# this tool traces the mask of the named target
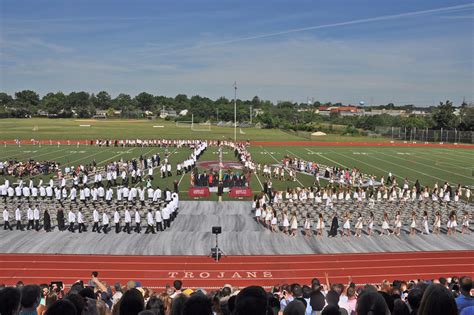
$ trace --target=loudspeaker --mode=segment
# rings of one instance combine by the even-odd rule
[[[215,234],[220,234],[222,233],[222,229],[221,226],[213,226],[212,229],[212,233]]]

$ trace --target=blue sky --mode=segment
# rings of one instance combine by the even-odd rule
[[[134,95],[144,91],[158,95],[174,96],[179,93],[216,98],[222,96],[233,98],[232,82],[237,81],[239,98],[251,98],[255,95],[272,100],[306,101],[308,97],[324,101],[356,103],[363,99],[367,104],[403,104],[432,105],[446,99],[460,103],[465,96],[468,101],[474,101],[474,40],[474,1],[409,0],[253,1],[195,1],[152,1],[148,0],[126,1],[119,0],[93,1],[0,0],[0,90],[9,93],[24,89],[34,89],[42,95],[52,91],[68,92],[83,90],[96,93],[104,89],[114,96],[122,92]]]

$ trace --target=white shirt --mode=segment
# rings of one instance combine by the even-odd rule
[[[34,220],[34,216],[33,211],[31,208],[28,208],[27,211],[27,219],[30,220]]]
[[[155,213],[155,219],[157,223],[164,221],[162,219],[161,211],[159,210],[158,209]]]
[[[39,210],[36,208],[34,208],[33,214],[34,220],[39,220],[40,218]]]
[[[131,217],[130,213],[128,209],[126,209],[125,212],[125,223],[131,223]]]
[[[115,211],[114,214],[114,223],[119,223],[120,219],[120,215],[118,211]]]
[[[68,216],[68,222],[71,223],[75,223],[76,219],[76,215],[71,211],[69,211]]]
[[[4,221],[8,221],[9,219],[9,212],[5,209],[3,212],[3,219]]]
[[[19,208],[17,208],[15,212],[15,217],[16,221],[21,221],[21,212]]]
[[[135,211],[135,223],[140,223],[141,221],[141,219],[139,211]]]
[[[107,214],[105,213],[103,213],[102,220],[103,225],[108,225],[109,223],[109,218]]]
[[[84,219],[83,215],[79,210],[77,214],[77,219],[78,223],[84,223]]]
[[[154,223],[153,219],[153,215],[152,212],[148,212],[147,215],[147,221],[148,225],[153,225]]]
[[[93,215],[93,219],[94,223],[99,222],[99,212],[95,209],[94,208]]]

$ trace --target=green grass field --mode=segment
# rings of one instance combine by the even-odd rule
[[[177,127],[175,122],[160,119],[154,120],[87,120],[35,118],[31,119],[0,119],[0,140],[24,139],[63,140],[94,139],[113,139],[123,137],[129,139],[139,138],[144,139],[199,139],[234,140],[234,128],[212,126],[210,131],[194,131],[188,126]],[[248,140],[255,141],[308,141],[308,139],[276,129],[242,128],[242,133],[237,127],[237,140],[242,141]],[[334,135],[328,135],[312,139],[319,141],[388,141],[388,139],[380,138],[357,137]],[[197,125],[195,129],[206,129]],[[90,125],[90,127],[83,127],[79,125]],[[157,129],[153,126],[164,126]]]
[[[432,185],[436,182],[474,186],[473,174],[474,170],[474,150],[425,147],[363,147],[341,146],[282,146],[251,146],[249,150],[257,163],[268,164],[279,164],[285,156],[292,156],[330,166],[357,167],[365,173],[386,177],[390,171],[399,179],[400,184],[405,176],[411,181],[420,180],[423,185]],[[141,138],[198,139],[228,139],[233,137],[233,128],[213,127],[211,131],[203,132],[193,131],[189,128],[178,128],[174,123],[163,121],[98,121],[86,122],[92,127],[78,127],[86,121],[39,119],[26,119],[22,120],[0,120],[0,139],[9,140],[17,138],[24,139],[71,139],[120,138],[124,139]],[[25,161],[32,158],[37,161],[52,160],[68,165],[88,164],[95,160],[100,166],[112,161],[136,159],[141,155],[150,156],[158,151],[162,157],[165,153],[165,148],[132,148],[100,147],[81,145],[72,145],[34,145],[8,145],[0,147],[0,160],[15,159]],[[170,148],[169,152],[174,176],[164,179],[158,177],[159,170],[155,170],[155,185],[172,188],[174,180],[178,180],[182,197],[186,197],[190,182],[190,175],[176,176],[175,165],[189,156],[190,150],[186,148]],[[244,136],[250,140],[271,141],[295,141],[306,140],[281,131],[251,128],[245,130],[245,135],[238,134],[240,140]],[[296,182],[284,182],[274,179],[273,184],[275,188],[283,190],[289,187],[313,185],[313,176],[299,173]],[[217,161],[216,148],[210,147],[198,161]],[[251,182],[251,189],[256,192],[261,190],[264,179],[260,176],[254,175]],[[327,139],[333,140],[367,141],[367,138],[348,138],[331,136]],[[234,161],[233,151],[224,150],[224,160]],[[164,125],[166,128],[153,128],[153,125]]]

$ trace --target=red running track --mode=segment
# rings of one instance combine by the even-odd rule
[[[217,263],[207,256],[133,256],[89,255],[46,255],[24,254],[0,254],[0,283],[11,285],[20,280],[26,283],[48,283],[52,281],[62,281],[68,286],[78,280],[88,281],[92,271],[98,271],[100,278],[110,284],[119,282],[123,284],[129,280],[139,281],[145,287],[163,287],[177,279],[183,280],[186,287],[217,288],[229,283],[235,286],[245,286],[256,284],[266,287],[286,283],[309,283],[312,278],[316,277],[323,280],[327,271],[331,282],[347,282],[350,275],[356,284],[379,283],[384,279],[393,280],[425,279],[465,275],[474,276],[474,251],[449,251],[445,252],[412,252],[390,253],[349,254],[299,255],[271,256],[232,256],[224,257]]]

